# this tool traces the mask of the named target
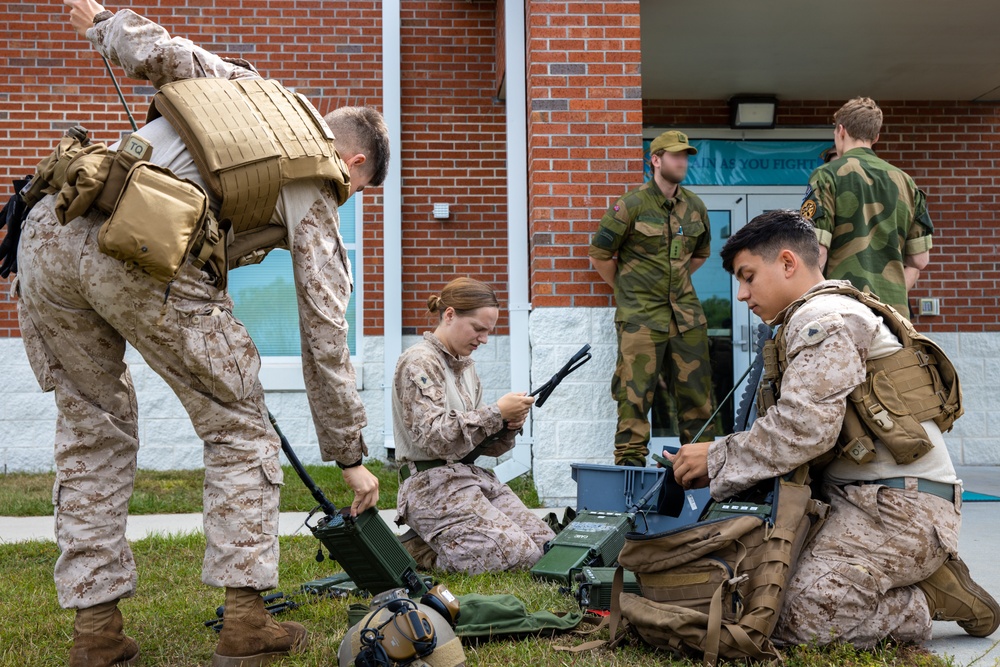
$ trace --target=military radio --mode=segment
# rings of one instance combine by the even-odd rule
[[[635,519],[633,513],[600,511],[581,511],[573,522],[568,525],[547,545],[546,552],[530,571],[533,578],[562,583],[569,585],[571,571],[587,566],[612,566],[616,561],[625,541],[625,534],[634,529]]]
[[[573,594],[583,610],[595,609],[600,610],[611,610],[613,583],[617,567],[584,567],[579,570],[573,570],[572,579],[579,587]],[[641,595],[640,588],[634,572],[627,570],[623,570],[623,579],[624,585],[623,592]]]
[[[336,560],[358,588],[373,595],[392,589],[405,588],[411,596],[419,596],[427,591],[426,581],[417,573],[417,564],[374,508],[369,508],[356,517],[350,517],[349,508],[339,510],[325,496],[305,469],[278,426],[274,417],[269,412],[269,418],[280,439],[282,448],[291,465],[319,505],[309,513],[305,523],[322,545],[317,556],[318,561],[322,559],[322,547],[326,547],[331,557]],[[309,520],[320,511],[324,516],[313,525]]]

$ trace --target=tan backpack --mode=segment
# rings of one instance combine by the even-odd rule
[[[770,639],[780,613],[784,594],[802,547],[822,523],[829,507],[811,498],[806,466],[785,477],[765,482],[727,501],[710,503],[702,521],[653,536],[629,532],[619,558],[620,565],[636,574],[642,596],[622,592],[619,585],[611,598],[619,602],[611,617],[612,639],[616,636],[619,618],[628,630],[653,646],[687,657],[702,655],[705,665],[715,665],[718,659],[778,660],[778,654]]]

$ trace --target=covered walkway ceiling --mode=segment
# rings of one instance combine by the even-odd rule
[[[725,99],[737,93],[774,93],[781,99],[844,99],[863,94],[882,100],[931,100],[1000,101],[1000,3],[996,0],[841,0],[835,3],[812,0],[641,0],[642,84],[644,99]]]

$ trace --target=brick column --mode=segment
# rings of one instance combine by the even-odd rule
[[[613,199],[642,182],[642,110],[639,0],[611,3],[594,1],[554,2],[527,0],[527,99],[529,107],[529,232],[531,236],[531,296],[534,306],[611,306],[611,291],[588,265],[587,248],[598,221]]]
[[[591,344],[595,360],[573,375],[533,417],[533,475],[540,496],[553,505],[575,504],[576,489],[570,473],[572,463],[611,463],[615,422],[615,405],[608,392],[616,346],[614,334],[611,290],[590,266],[587,249],[600,218],[614,199],[642,183],[642,104],[639,0],[612,3],[587,0],[546,2],[527,0],[527,73],[530,261],[531,299],[535,309],[529,320],[532,356],[531,376],[535,384],[551,375],[584,343]]]

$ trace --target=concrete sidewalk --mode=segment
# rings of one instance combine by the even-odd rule
[[[195,514],[129,515],[126,533],[127,539],[134,541],[153,535],[167,535],[202,532],[202,513]],[[43,517],[0,517],[0,543],[34,540],[54,540],[54,516]],[[279,535],[310,534],[304,523],[308,513],[304,512],[286,512],[279,515]],[[397,534],[401,534],[407,530],[407,526],[397,527],[394,521],[396,514],[396,509],[379,510],[380,515]],[[541,517],[550,510],[533,510]]]
[[[975,580],[1000,600],[1000,569],[994,567],[1000,551],[1000,531],[995,530],[1000,518],[1000,502],[967,502],[963,508],[963,523],[960,538],[960,552]],[[956,666],[1000,667],[1000,631],[989,638],[968,637],[954,622],[935,622],[934,639],[926,646],[936,654],[953,656]],[[202,531],[202,514],[177,515],[138,515],[130,517],[126,534],[129,540],[137,540],[154,534],[165,535]],[[54,540],[53,516],[41,517],[0,517],[0,543],[30,540]],[[964,480],[966,490],[987,496],[1000,497],[1000,468],[966,468],[958,468],[959,477]],[[281,535],[310,534],[303,524],[307,512],[281,513],[279,527]],[[394,509],[379,511],[387,524],[398,533],[405,532],[406,526],[398,527],[393,522],[396,513]],[[550,509],[532,510],[539,516],[544,516]]]

